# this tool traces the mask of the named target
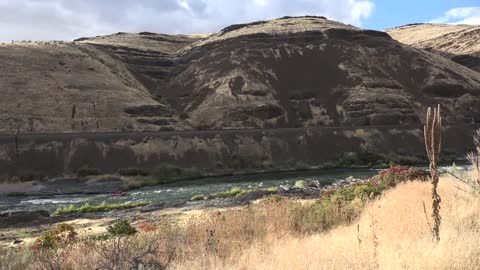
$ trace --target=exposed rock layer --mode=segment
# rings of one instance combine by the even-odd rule
[[[183,130],[308,127],[323,126],[364,126],[420,124],[426,106],[442,103],[446,124],[465,124],[480,119],[480,74],[438,55],[401,44],[383,32],[364,30],[328,20],[323,17],[283,18],[227,27],[218,33],[206,36],[164,35],[144,32],[137,34],[118,33],[110,36],[79,39],[73,43],[51,44],[11,44],[0,46],[0,90],[2,94],[0,101],[0,132],[74,132]]]

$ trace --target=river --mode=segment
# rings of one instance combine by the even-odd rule
[[[146,187],[128,192],[126,196],[118,197],[112,197],[108,194],[83,194],[61,195],[43,197],[39,196],[21,197],[0,197],[0,213],[5,211],[40,210],[46,210],[53,213],[58,207],[63,207],[71,205],[98,204],[103,202],[112,203],[121,203],[148,202],[155,205],[172,206],[182,206],[182,207],[202,204],[202,202],[193,202],[189,200],[195,195],[201,194],[206,195],[217,192],[227,191],[234,187],[247,188],[262,188],[277,187],[281,185],[294,185],[296,181],[303,180],[316,180],[323,184],[327,184],[350,177],[359,178],[367,178],[376,174],[378,170],[368,169],[334,169],[330,170],[303,171],[236,176],[197,179],[150,187]],[[460,166],[463,170],[466,166]]]

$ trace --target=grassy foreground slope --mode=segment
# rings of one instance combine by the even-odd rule
[[[284,236],[279,239],[255,243],[249,248],[229,258],[229,261],[225,264],[219,263],[214,256],[209,256],[206,263],[203,257],[177,267],[180,269],[200,269],[207,264],[209,269],[224,269],[226,264],[229,269],[480,269],[480,247],[476,239],[480,239],[480,222],[478,218],[480,211],[479,198],[460,189],[465,188],[445,177],[440,180],[440,194],[442,198],[442,212],[441,240],[438,245],[432,241],[430,231],[431,217],[429,216],[431,201],[431,185],[427,182],[409,182],[400,185],[366,207],[359,220],[348,226],[341,226],[326,233],[304,237]],[[424,202],[427,208],[428,222],[423,206]]]

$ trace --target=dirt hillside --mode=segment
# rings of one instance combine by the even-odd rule
[[[126,33],[90,38],[81,38],[73,42],[0,44],[0,132],[23,132],[34,133],[59,132],[132,131],[267,128],[325,126],[403,125],[420,123],[426,106],[439,103],[443,104],[446,123],[471,123],[480,117],[480,73],[435,54],[403,44],[391,38],[389,34],[403,42],[395,29],[387,33],[361,29],[328,20],[323,17],[285,17],[280,19],[230,26],[212,35],[167,35],[144,32],[136,34]],[[432,37],[459,34],[443,28],[431,29]],[[458,51],[459,55],[470,55],[471,51]],[[458,36],[451,36],[451,42],[456,42]],[[422,41],[410,38],[415,44]]]
[[[403,43],[422,49],[438,53],[458,63],[480,72],[480,26],[476,25],[459,25],[437,24],[414,24],[388,29],[387,32],[395,39]]]

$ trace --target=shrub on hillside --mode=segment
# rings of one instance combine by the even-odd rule
[[[341,167],[362,166],[366,166],[370,167],[377,166],[381,165],[385,163],[385,158],[381,156],[371,152],[367,150],[360,150],[362,151],[354,152],[349,152],[344,154],[344,155],[339,162],[339,166]]]
[[[116,223],[108,227],[107,230],[110,235],[114,237],[121,236],[127,236],[136,234],[138,231],[126,220],[124,220]]]
[[[59,224],[52,230],[48,231],[44,233],[37,239],[32,247],[32,249],[36,251],[45,250],[57,249],[57,248],[61,247],[67,243],[73,241],[77,235],[77,233],[71,225],[67,224]]]
[[[92,167],[85,166],[77,170],[77,175],[81,177],[92,176],[100,175],[101,173],[100,169],[96,168],[92,168]]]
[[[157,230],[157,226],[149,222],[142,222],[142,223],[138,225],[138,228],[143,232],[153,232]]]
[[[152,176],[153,176],[157,179],[163,181],[167,181],[177,179],[182,175],[182,169],[179,168],[171,165],[161,165],[153,170],[152,172]]]
[[[196,168],[192,168],[184,169],[171,165],[166,164],[160,166],[156,168],[152,171],[152,176],[156,178],[157,180],[162,181],[168,181],[184,179],[191,179],[198,178],[202,176],[201,171]]]
[[[119,174],[122,176],[147,176],[149,173],[143,169],[130,167],[131,168],[123,168],[118,171],[118,175]]]
[[[300,180],[296,181],[294,186],[297,188],[302,188],[306,186],[306,181],[304,180]]]
[[[424,171],[412,167],[406,166],[395,166],[388,169],[383,170],[376,176],[372,180],[378,184],[391,187],[401,182],[413,180],[426,180],[428,177],[428,173]]]

